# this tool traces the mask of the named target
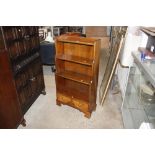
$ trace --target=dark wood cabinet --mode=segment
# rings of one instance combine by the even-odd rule
[[[13,79],[13,75],[11,71],[11,68],[9,63],[8,54],[6,51],[1,51],[0,54],[0,128],[15,128],[21,123],[22,119],[23,119],[19,101],[18,96],[16,89],[16,87]]]
[[[89,118],[90,117],[93,110],[95,110],[96,106],[96,99],[97,91],[98,77],[99,63],[100,41],[99,39],[81,37],[73,36],[62,35],[56,39],[56,73],[55,77],[56,81],[57,103],[58,105],[65,104],[75,108],[81,111],[85,114],[85,116]]]
[[[43,76],[43,71],[42,66],[39,49],[40,49],[39,35],[38,31],[38,27],[32,26],[34,27],[19,26],[14,27],[1,27],[0,36],[0,128],[15,128],[23,121],[23,117],[29,108],[41,93],[45,94],[45,88]]]

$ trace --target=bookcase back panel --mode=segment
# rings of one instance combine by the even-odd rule
[[[92,76],[93,73],[92,68],[91,66],[84,66],[80,64],[66,61],[61,60],[57,60],[57,72],[69,71],[73,72],[78,73],[89,76]]]
[[[79,83],[71,80],[66,79],[62,77],[56,76],[57,86],[57,92],[63,94],[67,96],[71,96],[69,97],[74,98],[86,101],[87,102],[89,102],[89,86],[84,84]]]
[[[89,66],[84,66],[80,64],[77,64],[70,62],[65,61],[65,70],[70,71],[71,71],[82,74],[90,76],[92,76],[92,68]]]
[[[89,59],[93,59],[93,53],[94,55],[93,50],[94,46],[89,45],[77,44],[64,43],[64,54],[69,55],[71,55],[85,58]]]

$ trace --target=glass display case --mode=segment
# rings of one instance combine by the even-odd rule
[[[125,97],[123,103],[122,107],[122,111],[124,126],[126,128],[136,129],[145,127],[150,128],[155,128],[155,61],[148,60],[142,61],[141,60],[140,53],[133,53],[134,63],[132,67],[130,67],[130,69]]]

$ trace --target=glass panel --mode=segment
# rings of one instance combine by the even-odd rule
[[[135,66],[134,66],[130,68],[130,73],[129,75],[127,87],[125,96],[124,107],[126,108],[143,109],[143,108],[139,103],[138,90],[137,92],[138,88],[138,87],[140,79],[140,75]]]
[[[130,129],[134,128],[133,120],[131,114],[130,110],[128,108],[124,108],[124,106],[122,112],[123,120],[125,128]]]
[[[155,89],[152,85],[147,79],[147,78],[141,69],[140,70],[136,64],[135,63],[131,69],[130,67],[130,72],[125,97],[122,111],[124,124],[126,128],[130,128],[132,125],[130,124],[134,123],[133,124],[133,128],[139,128],[141,127],[143,123],[149,123],[149,125],[151,128],[155,128]],[[132,123],[131,122],[131,117],[132,119]],[[126,119],[126,118],[130,118],[130,119]]]
[[[147,115],[146,114],[144,110],[134,109],[128,109],[130,110],[133,121],[134,127],[135,128],[137,129],[141,127],[142,123],[147,123],[148,121]]]

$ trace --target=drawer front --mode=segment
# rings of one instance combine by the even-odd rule
[[[86,112],[88,111],[88,103],[74,98],[72,95],[72,97],[66,96],[62,94],[58,93],[57,96],[58,101],[62,102],[63,105],[63,103],[69,105],[78,109],[81,111]]]
[[[77,108],[82,111],[86,111],[84,112],[88,111],[88,103],[85,102],[80,100],[74,99],[73,98],[72,102],[76,108]]]
[[[71,98],[64,95],[58,93],[57,96],[57,98],[60,102],[67,103],[71,102]]]

